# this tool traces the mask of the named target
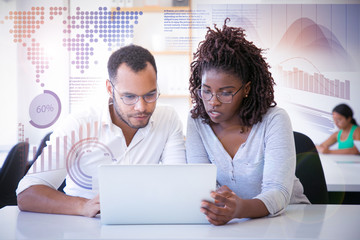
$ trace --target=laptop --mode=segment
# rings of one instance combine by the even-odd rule
[[[216,189],[216,166],[212,164],[190,164],[168,165],[159,164],[151,165],[103,165],[99,166],[99,172],[100,215],[102,224],[209,224],[204,214],[200,212],[200,205],[202,200],[214,201],[210,196],[210,192]]]

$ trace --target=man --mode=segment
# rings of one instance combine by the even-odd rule
[[[99,213],[100,207],[97,182],[97,167],[101,164],[124,164],[185,163],[184,139],[180,120],[172,108],[162,106],[156,108],[156,101],[160,94],[157,85],[157,70],[154,58],[149,51],[139,46],[131,45],[122,48],[112,54],[109,59],[108,64],[109,80],[106,81],[106,88],[109,96],[104,107],[99,109],[93,107],[79,114],[70,115],[63,125],[52,133],[48,146],[56,146],[56,157],[50,158],[52,162],[49,166],[41,166],[44,171],[30,174],[35,171],[31,168],[28,173],[20,182],[17,190],[18,198],[18,205],[21,210],[50,213],[80,215],[92,217]],[[65,194],[56,190],[60,185],[66,176]],[[44,148],[44,154],[52,151]],[[60,159],[60,164],[53,159]],[[52,169],[55,165],[60,167]]]

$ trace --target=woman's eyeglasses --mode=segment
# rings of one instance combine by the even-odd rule
[[[235,93],[229,92],[216,92],[214,95],[210,90],[202,89],[197,89],[196,91],[197,95],[203,100],[208,101],[210,101],[213,97],[215,94],[219,102],[224,103],[232,103],[233,97],[242,89],[244,85],[242,85]]]

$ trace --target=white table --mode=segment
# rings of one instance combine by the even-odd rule
[[[320,154],[320,157],[326,181],[327,185],[328,192],[360,192],[360,155],[350,155],[328,154]]]
[[[239,219],[222,226],[214,226],[209,224],[203,225],[101,225],[99,218],[91,218],[75,216],[22,212],[15,206],[10,206],[0,209],[0,239],[121,239],[240,239],[340,239],[344,240],[349,239],[359,239],[360,233],[359,222],[360,224],[360,205],[290,205],[285,213],[277,217],[270,218],[268,217],[256,219]]]

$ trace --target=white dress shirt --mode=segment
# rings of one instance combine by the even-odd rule
[[[100,107],[92,107],[80,113],[70,115],[62,125],[53,132],[47,145],[43,152],[43,156],[38,158],[27,174],[20,182],[18,186],[17,193],[18,194],[33,185],[45,185],[57,189],[66,177],[66,186],[64,190],[68,195],[92,198],[98,193],[98,188],[97,169],[100,164],[182,164],[186,163],[185,156],[184,136],[182,129],[182,124],[176,112],[170,106],[157,106],[146,127],[138,129],[131,142],[127,147],[125,138],[121,129],[112,123],[111,117],[109,111],[109,102]]]

